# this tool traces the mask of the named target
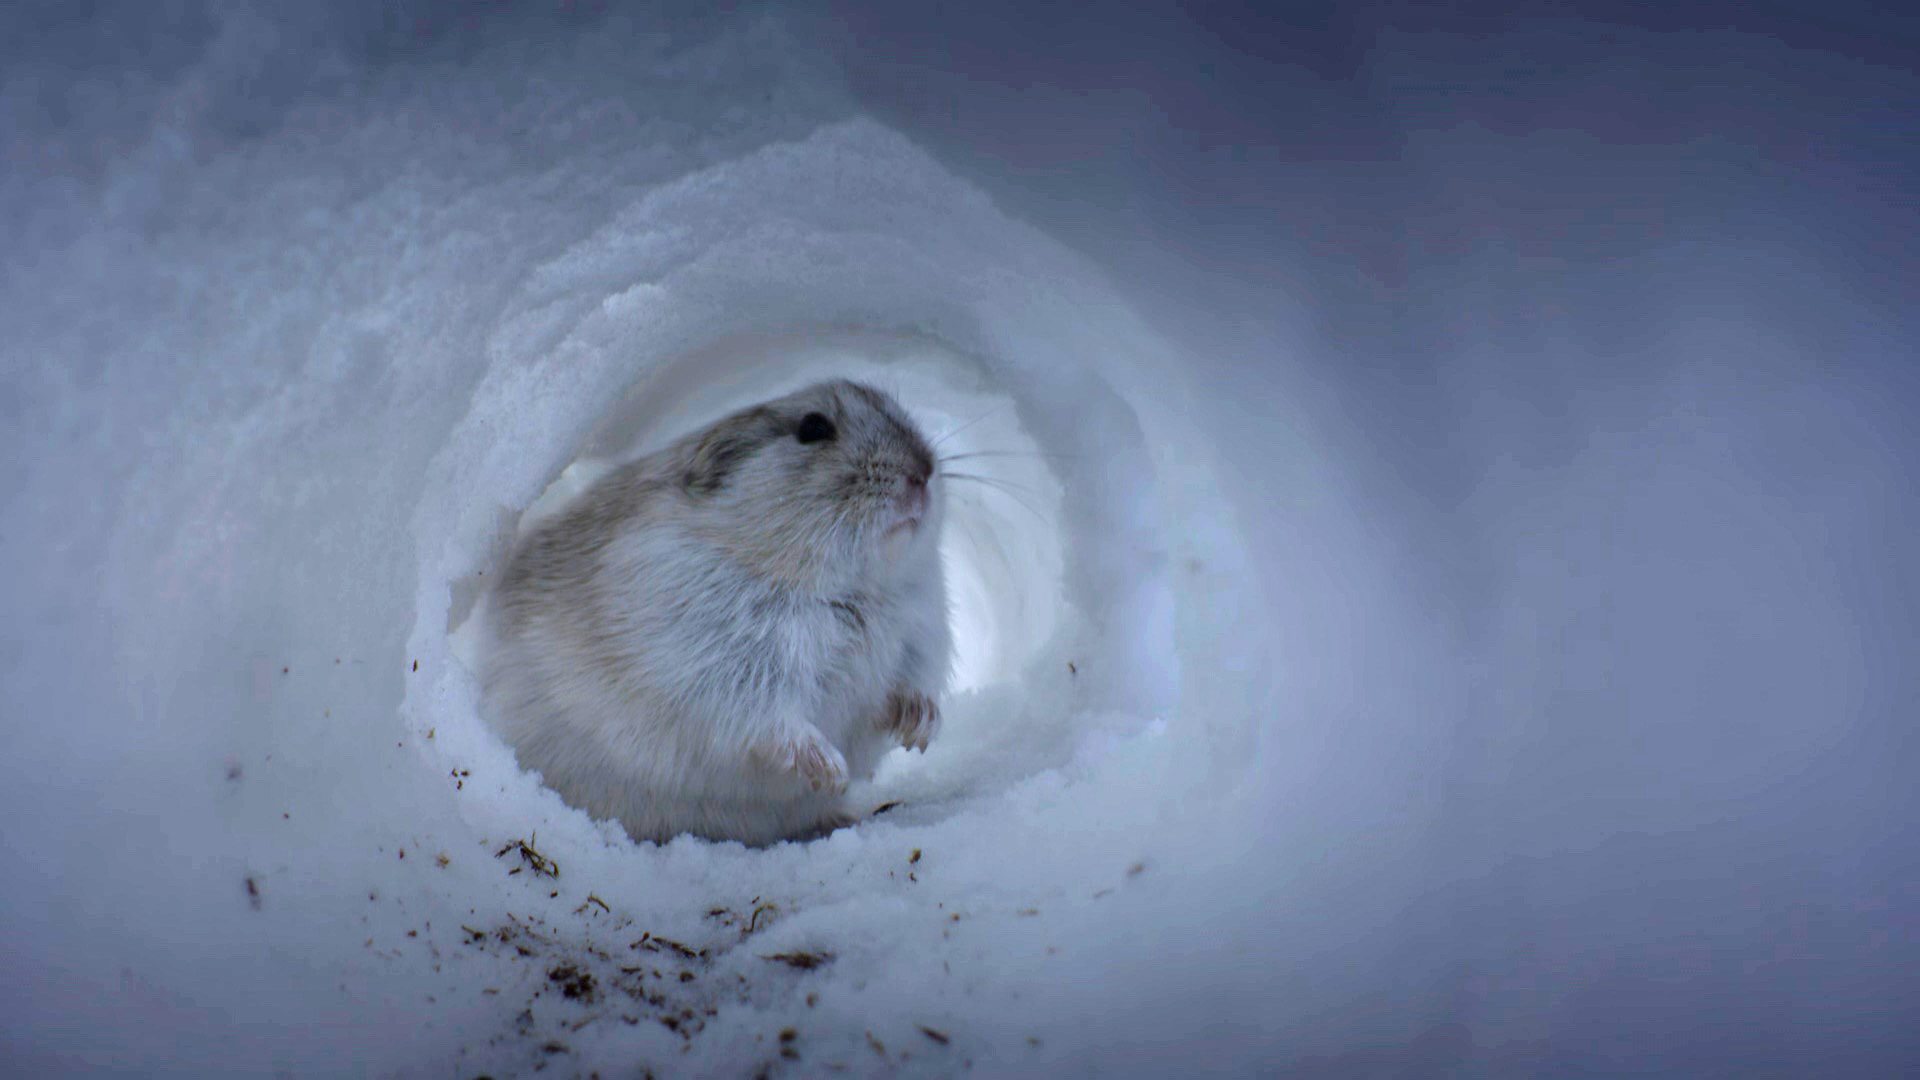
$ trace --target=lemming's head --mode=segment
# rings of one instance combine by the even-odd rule
[[[703,529],[750,566],[792,585],[830,591],[854,587],[875,576],[883,578],[930,554],[937,544],[942,499],[933,450],[897,402],[887,394],[863,383],[834,379],[722,418],[698,437],[681,480]]]

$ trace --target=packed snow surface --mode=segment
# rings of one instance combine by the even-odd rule
[[[925,44],[881,20],[849,58],[815,42],[807,19],[531,18],[419,4],[413,25],[359,12],[303,22],[184,7],[146,22],[17,15],[4,78],[0,238],[1,597],[0,1060],[12,1071],[676,1075],[1530,1072],[1911,1067],[1920,1062],[1914,825],[1913,261],[1876,238],[1914,225],[1910,183],[1875,172],[1872,119],[1838,123],[1820,164],[1744,139],[1690,50],[1638,76],[1683,119],[1637,142],[1609,130],[1611,83],[1573,61],[1543,79],[1537,126],[1498,88],[1460,97],[1487,68],[1473,36],[1384,35],[1368,77],[1397,129],[1397,187],[1345,174],[1364,154],[1268,144],[1234,168],[1266,171],[1256,219],[1113,212],[1218,166],[1199,148],[1152,169],[1026,180],[1011,163],[1051,153],[978,91],[1006,141],[987,150],[866,85],[896,76],[869,58]],[[925,756],[897,752],[854,797],[885,812],[810,844],[635,843],[548,792],[476,718],[475,616],[516,535],[608,467],[743,405],[832,374],[885,384],[978,480],[954,486],[945,539],[958,656],[943,736]],[[1834,95],[1873,68],[1728,37],[1750,82],[1792,76]],[[1008,73],[1065,119],[1139,133],[1134,104],[1063,96]],[[1539,30],[1527,47],[1583,57],[1590,41]]]

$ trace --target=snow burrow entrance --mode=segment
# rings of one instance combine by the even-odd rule
[[[985,482],[951,482],[942,551],[949,573],[956,656],[941,744],[926,756],[893,753],[858,799],[904,802],[903,819],[928,820],[1071,759],[1092,739],[1135,734],[1173,708],[1180,682],[1155,459],[1134,409],[1103,373],[1116,355],[1151,347],[1077,262],[1010,222],[896,136],[871,124],[829,127],[801,144],[779,145],[660,190],[531,275],[521,304],[503,314],[469,409],[441,451],[416,518],[421,584],[411,655],[433,659],[434,678],[412,681],[405,711],[428,753],[508,771],[511,754],[477,720],[477,608],[519,535],[615,463],[640,455],[733,409],[832,375],[866,379],[891,389],[947,454],[975,454],[961,470]],[[507,828],[531,792],[526,775],[460,803],[478,821]],[[890,228],[873,230],[876,207]]]
[[[531,528],[563,508],[613,466],[649,452],[738,408],[778,396],[819,379],[849,377],[884,387],[902,402],[947,459],[949,512],[940,547],[948,578],[955,651],[940,752],[930,758],[897,750],[883,761],[872,790],[855,794],[877,804],[941,798],[1057,763],[1072,748],[1077,686],[1107,668],[1100,639],[1066,593],[1068,555],[1075,545],[1098,547],[1099,537],[1077,537],[1066,521],[1066,492],[1055,465],[1066,460],[1022,426],[1022,405],[995,384],[984,364],[925,338],[830,328],[724,339],[648,369],[612,404],[584,403],[600,413],[573,456],[525,510],[486,547],[471,553],[480,566],[452,584],[447,620],[454,656],[469,677],[480,676],[479,639],[488,584],[498,579],[508,553]]]

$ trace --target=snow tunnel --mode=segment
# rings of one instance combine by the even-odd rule
[[[525,524],[551,512],[610,463],[629,459],[732,410],[832,375],[865,379],[890,388],[948,455],[966,455],[940,548],[950,577],[955,653],[947,737],[924,761],[896,753],[867,800],[904,805],[975,795],[1065,764],[1093,732],[1129,736],[1175,715],[1180,683],[1174,579],[1179,567],[1202,565],[1205,530],[1171,528],[1159,473],[1169,469],[1188,492],[1178,509],[1203,523],[1224,513],[1195,477],[1205,464],[1151,448],[1155,436],[1120,372],[1162,361],[1168,352],[1084,264],[1003,218],[903,139],[873,124],[856,121],[674,183],[540,267],[530,283],[537,329],[503,318],[476,393],[435,459],[413,526],[420,555],[419,614],[407,651],[437,675],[409,682],[405,713],[424,750],[467,752],[488,736],[473,727],[472,610]],[[929,199],[957,204],[962,212],[926,213]],[[1211,624],[1212,613],[1192,612],[1191,625]],[[872,229],[875,208],[892,227]]]

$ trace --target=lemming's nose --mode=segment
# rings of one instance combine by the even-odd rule
[[[916,516],[925,512],[930,503],[930,495],[928,489],[929,472],[918,468],[911,468],[905,474],[905,489],[900,498],[903,511]]]

